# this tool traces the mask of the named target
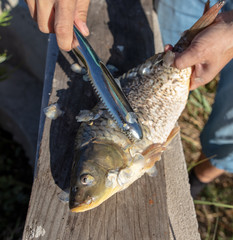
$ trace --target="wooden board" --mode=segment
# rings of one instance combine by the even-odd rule
[[[166,199],[166,187],[163,160],[157,164],[159,175],[155,178],[143,177],[126,190],[114,196],[97,208],[84,213],[71,213],[67,205],[59,200],[58,195],[61,191],[68,187],[73,153],[75,135],[79,126],[75,119],[80,109],[89,109],[94,105],[96,100],[93,96],[93,92],[88,83],[83,81],[81,77],[70,70],[70,63],[74,62],[72,56],[60,51],[57,61],[52,86],[48,79],[45,83],[43,98],[44,106],[49,92],[50,96],[48,104],[57,102],[64,112],[63,116],[53,121],[42,116],[41,121],[39,143],[39,150],[37,158],[37,165],[30,203],[24,231],[23,239],[146,239],[169,239],[169,229]],[[117,67],[120,74],[141,63],[154,53],[154,43],[152,30],[152,4],[150,0],[137,1],[133,0],[127,1],[99,1],[93,0],[90,5],[89,18],[90,35],[89,41],[100,57],[105,61]]]
[[[72,54],[61,52],[57,53],[57,47],[52,45],[55,36],[52,36],[48,52],[51,62],[47,63],[42,103],[42,108],[57,102],[65,113],[56,120],[46,119],[42,111],[41,116],[38,142],[35,175],[29,207],[23,236],[23,240],[36,239],[78,239],[82,240],[97,239],[115,239],[119,240],[130,239],[155,239],[159,240],[174,239],[184,240],[189,239],[199,239],[194,209],[189,190],[187,173],[180,139],[176,138],[165,153],[162,160],[156,164],[159,173],[154,179],[145,175],[126,190],[117,194],[95,209],[82,213],[71,213],[67,205],[59,200],[58,194],[69,186],[70,175],[75,137],[79,124],[75,121],[75,117],[81,109],[91,109],[95,104],[97,100],[89,83],[83,81],[81,76],[71,71],[70,66],[74,61]],[[118,75],[139,64],[155,53],[154,42],[157,50],[161,50],[161,41],[155,16],[152,10],[152,1],[148,0],[120,0],[116,1],[112,0],[92,0],[89,11],[88,24],[91,33],[88,39],[102,60],[116,66],[119,70]]]

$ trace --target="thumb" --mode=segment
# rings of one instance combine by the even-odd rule
[[[179,69],[182,69],[193,66],[197,64],[202,62],[203,60],[203,51],[199,51],[201,50],[195,45],[190,45],[184,52],[180,53],[176,53],[175,59],[174,62],[174,66]]]

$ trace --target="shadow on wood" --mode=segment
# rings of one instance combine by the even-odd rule
[[[109,19],[108,26],[110,30],[113,37],[113,44],[110,50],[111,55],[108,63],[113,65],[120,69],[120,75],[126,72],[130,69],[140,64],[153,55],[155,51],[154,48],[154,43],[153,32],[150,24],[143,9],[142,5],[149,11],[152,11],[152,5],[147,1],[142,1],[142,4],[139,0],[133,1],[123,1],[125,0],[115,1],[107,0],[107,8]]]
[[[59,66],[61,71],[56,71],[54,77],[54,84],[56,84],[56,81],[64,81],[64,79],[67,79],[65,88],[59,88],[56,92],[57,102],[64,113],[61,117],[51,122],[49,147],[50,151],[50,158],[51,172],[55,182],[60,188],[64,190],[69,187],[69,180],[74,150],[74,146],[75,136],[77,132],[79,125],[75,118],[78,114],[80,110],[85,109],[90,109],[96,104],[97,100],[91,86],[89,82],[83,81],[82,75],[74,73],[71,69],[71,65],[74,61],[72,57],[72,53],[69,54],[64,52],[60,52],[58,56],[57,62]]]

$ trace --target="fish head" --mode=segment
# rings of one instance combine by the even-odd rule
[[[82,147],[75,152],[74,160],[72,168],[71,179],[70,184],[69,207],[72,212],[83,212],[98,206],[116,192],[118,191],[118,186],[111,187],[106,184],[107,179],[109,170],[114,169],[119,169],[124,165],[125,161],[125,154],[121,148],[118,145],[104,142],[96,142],[91,142]]]

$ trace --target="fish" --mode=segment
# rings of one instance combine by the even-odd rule
[[[89,115],[86,110],[83,118],[83,113],[77,118],[81,123],[76,136],[75,143],[75,150],[70,180],[69,201],[69,207],[72,212],[83,212],[95,208],[108,199],[114,194],[127,188],[134,182],[146,173],[152,176],[156,174],[156,170],[155,163],[160,160],[163,152],[180,130],[176,123],[186,105],[190,86],[190,79],[192,72],[192,67],[180,70],[173,66],[175,52],[182,52],[188,47],[195,36],[204,29],[213,23],[219,11],[223,5],[225,1],[220,1],[210,8],[208,1],[203,15],[189,30],[185,31],[183,35],[172,50],[160,53],[153,56],[137,67],[120,77],[117,81],[122,89],[135,113],[128,113],[127,121],[133,123],[137,117],[141,124],[143,135],[141,140],[130,139],[117,125],[109,112],[104,105],[100,102],[91,110]]]

